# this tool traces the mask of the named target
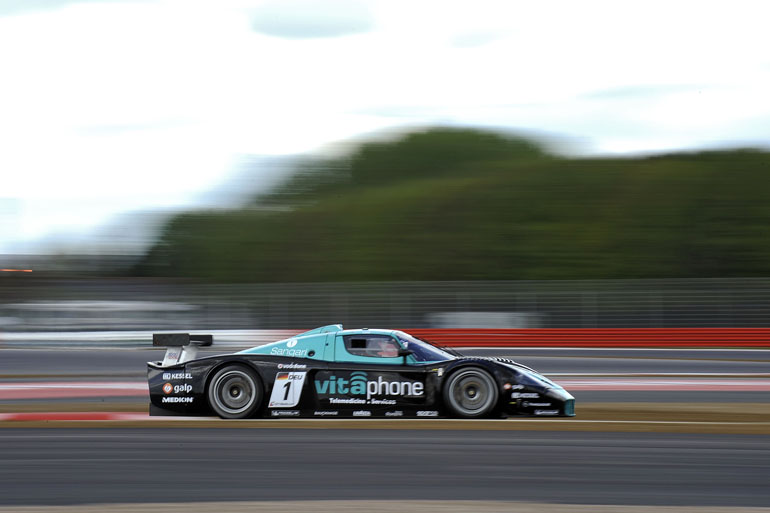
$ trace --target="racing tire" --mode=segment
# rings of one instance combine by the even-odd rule
[[[496,383],[492,376],[487,372],[478,368],[464,368],[450,375],[444,387],[443,394],[444,402],[450,413],[454,416],[466,418],[476,418],[489,415],[497,405],[499,395]]]
[[[216,372],[208,383],[207,396],[210,407],[219,417],[226,419],[241,419],[251,417],[260,408],[264,395],[262,382],[254,371],[242,365],[227,365]]]

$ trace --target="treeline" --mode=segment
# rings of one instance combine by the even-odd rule
[[[643,158],[566,158],[551,154],[535,141],[476,130],[434,129],[392,141],[363,144],[347,158],[305,161],[290,181],[268,195],[257,197],[249,208],[222,212],[190,212],[173,218],[143,262],[134,271],[140,275],[195,278],[223,282],[296,282],[386,280],[480,280],[731,277],[770,276],[770,154],[755,149],[674,154]]]

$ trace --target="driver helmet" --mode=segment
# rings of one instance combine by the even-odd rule
[[[378,341],[379,348],[378,355],[382,357],[394,357],[398,356],[398,350],[395,346],[391,340],[383,339]]]

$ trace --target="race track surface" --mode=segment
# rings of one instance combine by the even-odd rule
[[[770,502],[770,436],[603,433],[428,431],[265,429],[9,429],[0,430],[0,505],[279,500],[361,499],[488,500],[588,504],[767,506]]]
[[[767,434],[770,372],[770,350],[699,350],[468,349],[467,354],[509,356],[573,387],[579,417],[547,424],[499,424],[518,429],[482,430],[425,426],[416,430],[404,424],[393,430],[353,423],[340,430],[333,422],[320,426],[244,424],[235,429],[213,418],[216,428],[198,427],[189,419],[178,420],[190,427],[139,422],[127,427],[43,420],[29,423],[0,422],[0,513],[26,505],[131,505],[247,501],[386,500],[487,500],[537,503],[715,507],[770,506],[770,438]],[[109,349],[49,350],[4,349],[0,351],[0,404],[1,412],[70,411],[122,411],[146,411],[145,361],[162,359],[162,350]],[[723,379],[732,379],[733,387],[708,385]],[[698,380],[702,384],[690,390],[681,380]],[[745,422],[750,427],[720,426],[724,422]],[[661,424],[660,414],[682,425]],[[620,428],[605,422],[624,418]]]

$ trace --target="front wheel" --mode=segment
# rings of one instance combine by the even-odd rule
[[[209,383],[207,393],[209,405],[219,417],[227,419],[240,419],[249,417],[260,407],[263,396],[263,388],[260,380],[254,371],[241,365],[228,365],[217,371]]]
[[[456,416],[468,418],[475,418],[487,415],[495,408],[498,397],[498,391],[495,381],[486,371],[476,368],[469,368],[460,370],[450,376],[444,388],[443,394],[445,403],[449,411]]]

